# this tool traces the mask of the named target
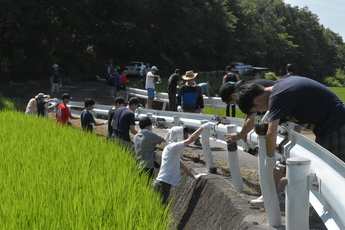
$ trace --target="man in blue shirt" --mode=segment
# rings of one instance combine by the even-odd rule
[[[112,137],[121,140],[123,144],[124,145],[131,149],[133,149],[133,145],[131,141],[129,132],[136,136],[137,132],[135,129],[135,120],[134,111],[141,105],[138,98],[136,97],[132,97],[128,102],[128,103],[127,107],[121,107],[116,110],[112,120],[113,132]]]

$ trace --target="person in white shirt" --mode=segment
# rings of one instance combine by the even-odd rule
[[[153,184],[153,189],[159,192],[163,198],[162,203],[166,205],[170,192],[171,186],[175,187],[179,186],[180,168],[181,168],[190,176],[197,180],[202,176],[207,174],[200,174],[194,175],[191,171],[180,158],[183,148],[196,140],[204,129],[211,129],[214,124],[209,122],[204,124],[191,135],[188,139],[184,140],[183,136],[183,127],[177,126],[170,129],[165,137],[165,140],[170,143],[170,144],[165,147],[162,154],[162,158],[161,167],[157,177]]]
[[[156,66],[152,66],[151,71],[148,72],[146,78],[146,83],[145,88],[147,89],[148,95],[148,102],[147,100],[148,105],[148,109],[152,109],[153,105],[154,94],[155,86],[155,78],[159,78],[161,76],[157,75],[156,74],[157,70],[158,72],[158,68]]]

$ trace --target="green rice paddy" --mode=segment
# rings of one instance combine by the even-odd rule
[[[146,176],[139,176],[134,159],[128,152],[117,144],[91,134],[69,127],[58,125],[53,121],[12,111],[0,111],[0,120],[2,127],[0,134],[1,145],[0,154],[0,229],[160,229],[168,229],[171,222],[169,209],[161,205],[160,197],[153,190]]]

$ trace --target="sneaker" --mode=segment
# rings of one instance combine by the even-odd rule
[[[250,203],[253,205],[264,205],[264,199],[262,194],[259,198],[251,200]]]
[[[264,205],[264,199],[262,195],[258,198],[250,201],[250,203],[253,205]],[[285,203],[285,192],[284,192],[277,194],[278,199],[279,203]]]
[[[199,140],[198,142],[194,142],[194,145],[198,146],[202,146],[201,142]]]

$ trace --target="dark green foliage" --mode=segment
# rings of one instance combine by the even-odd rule
[[[72,80],[90,79],[97,75],[104,76],[107,60],[113,59],[115,65],[124,65],[130,61],[145,61],[164,69],[171,71],[177,67],[182,69],[205,70],[222,69],[232,61],[241,61],[254,66],[265,66],[278,75],[284,75],[287,62],[294,64],[297,73],[322,81],[324,77],[334,75],[337,68],[345,68],[344,42],[339,35],[319,24],[318,17],[306,8],[291,7],[280,0],[178,0],[165,1],[140,0],[98,0],[62,1],[23,0],[13,1],[3,0],[0,9],[0,81],[48,80],[51,64],[58,63],[64,76]]]

